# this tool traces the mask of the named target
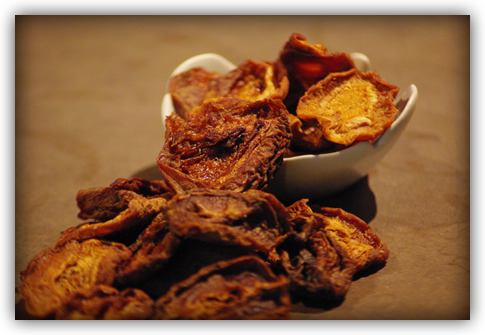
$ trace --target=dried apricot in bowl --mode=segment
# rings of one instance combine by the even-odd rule
[[[347,146],[358,141],[367,141],[374,143],[386,129],[390,127],[398,111],[393,102],[400,88],[386,82],[375,72],[363,72],[353,69],[345,72],[331,74],[308,89],[304,96],[300,100],[296,112],[298,116],[305,121],[318,120],[326,139],[331,142]]]
[[[303,35],[297,33],[293,33],[283,47],[279,55],[279,59],[286,69],[290,85],[288,95],[284,98],[284,102],[290,112],[294,112],[298,103],[299,98],[304,94],[306,90],[319,81],[325,78],[329,73],[347,71],[356,67],[350,54],[338,52],[339,53],[329,53],[326,47],[320,44],[310,44]]]
[[[281,63],[274,63],[263,61],[246,60],[237,67],[225,74],[207,70],[201,67],[195,67],[171,77],[169,83],[169,92],[171,96],[175,110],[180,117],[187,119],[187,114],[197,107],[201,106],[204,102],[214,98],[229,97],[250,101],[256,101],[268,98],[277,99],[283,99],[287,94],[289,88],[289,84],[285,69]]]

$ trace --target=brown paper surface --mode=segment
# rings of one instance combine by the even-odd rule
[[[390,258],[384,268],[355,280],[342,304],[327,310],[295,304],[293,319],[470,319],[470,98],[469,89],[470,29],[468,16],[358,17],[323,16],[187,17],[162,16],[138,17],[17,16],[15,20],[15,151],[16,155],[15,262],[15,286],[20,285],[20,273],[34,256],[45,248],[52,247],[63,230],[79,224],[75,196],[79,189],[107,185],[119,177],[161,178],[155,163],[162,144],[160,106],[170,73],[182,61],[198,53],[215,52],[238,64],[246,59],[273,60],[292,32],[302,33],[310,42],[324,44],[330,52],[362,52],[371,59],[371,67],[389,82],[405,89],[412,82],[419,90],[417,109],[403,135],[388,155],[363,179],[342,193],[314,202],[327,206],[341,207],[365,220],[390,249]],[[16,293],[16,319],[27,318],[20,295]]]

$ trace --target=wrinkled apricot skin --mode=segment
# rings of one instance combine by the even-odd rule
[[[233,320],[244,319],[288,319],[291,305],[290,296],[288,290],[288,280],[283,276],[275,276],[265,262],[256,256],[243,256],[232,260],[220,261],[202,268],[195,274],[171,288],[168,293],[159,299],[155,305],[157,319]]]
[[[45,249],[33,258],[26,269],[21,274],[22,284],[18,289],[25,300],[27,312],[36,317],[43,318],[51,316],[69,300],[72,293],[99,284],[111,285],[115,277],[117,266],[131,257],[131,251],[124,245],[113,242],[91,239],[83,242],[71,241],[59,247]]]
[[[191,112],[186,121],[174,114],[167,119],[166,141],[158,158],[158,165],[163,175],[176,188],[187,189],[203,188],[242,191],[250,189],[263,189],[282,164],[284,155],[291,140],[291,132],[288,121],[288,113],[281,100],[267,99],[251,102],[234,98],[223,98],[208,101]]]
[[[212,99],[227,97],[250,101],[256,101],[266,99],[285,99],[289,88],[289,82],[286,73],[286,68],[277,62],[273,63],[265,61],[260,61],[246,60],[233,70],[225,74],[222,74],[199,67],[193,68],[172,77],[169,82],[169,90],[176,113],[184,119],[187,119],[187,115],[195,108]]]

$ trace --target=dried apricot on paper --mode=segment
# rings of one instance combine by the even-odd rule
[[[386,244],[382,242],[379,237],[375,234],[365,222],[356,216],[339,208],[323,207],[315,211],[323,215],[325,223],[325,230],[329,238],[334,246],[339,248],[339,252],[346,255],[350,260],[353,265],[355,273],[370,267],[385,263],[389,256],[389,251]]]
[[[290,289],[293,301],[315,304],[324,304],[328,302],[341,301],[349,290],[354,272],[353,264],[336,249],[326,234],[323,216],[314,213],[303,199],[288,207],[289,215],[294,232],[288,234],[286,240],[279,244],[270,255],[269,262],[276,268],[281,268],[290,281]]]
[[[362,72],[355,69],[340,73],[333,73],[308,89],[304,96],[300,100],[296,112],[299,117],[306,121],[318,119],[326,139],[332,142],[348,146],[357,141],[368,141],[372,143],[376,141],[392,123],[398,111],[393,102],[400,88],[386,82],[375,72]]]
[[[27,312],[35,317],[44,318],[50,316],[64,304],[74,292],[100,284],[110,285],[114,280],[118,266],[129,259],[133,253],[123,244],[94,239],[90,239],[82,242],[71,241],[59,247],[45,249],[33,258],[26,269],[21,272],[22,285],[18,289],[25,301]]]
[[[127,238],[132,238],[148,226],[153,219],[158,215],[167,204],[167,199],[160,197],[147,198],[134,192],[125,190],[125,192],[131,192],[134,197],[128,201],[125,209],[111,219],[103,222],[86,223],[77,227],[71,227],[65,230],[58,240],[56,246],[62,245],[70,241],[75,240],[80,241],[92,238],[101,238],[112,237],[117,234],[126,235]]]
[[[275,247],[289,230],[285,208],[274,195],[258,190],[249,190],[245,192],[236,192],[216,190],[202,190],[176,196],[170,201],[170,206],[165,213],[166,218],[169,223],[170,231],[182,237],[202,240],[217,244],[223,244],[240,246],[257,251],[266,252]]]
[[[128,288],[120,292],[116,288],[106,285],[97,285],[92,287],[82,289],[74,293],[69,301],[58,310],[56,312],[55,318],[59,320],[138,320],[151,319],[154,311],[154,302],[147,294],[140,290],[135,288]]]
[[[181,240],[175,235],[169,231],[168,224],[162,212],[157,215],[146,229],[139,235],[137,239],[130,247],[133,253],[133,257],[120,268],[116,280],[117,283],[124,286],[141,282],[145,280],[156,271],[164,266],[171,258],[177,250]]]
[[[247,319],[251,320],[258,319],[285,319],[289,318],[291,303],[288,291],[288,280],[282,275],[276,276],[265,262],[256,256],[243,256],[232,260],[222,261],[207,266],[185,280],[171,287],[167,294],[156,301],[155,306],[156,310],[155,319],[185,319],[202,320],[206,319],[227,320]]]
[[[269,253],[267,260],[274,268],[281,269],[290,280],[290,290],[294,301],[300,300],[305,303],[316,304],[323,304],[342,300],[345,296],[355,275],[364,269],[384,264],[389,256],[389,251],[386,246],[364,221],[352,214],[338,208],[318,207],[309,207],[307,199],[302,199],[287,207],[288,216],[292,229],[285,240]]]

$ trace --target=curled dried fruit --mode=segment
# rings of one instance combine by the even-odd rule
[[[315,212],[323,215],[325,223],[325,230],[328,237],[334,246],[339,248],[341,255],[345,252],[353,266],[355,273],[370,267],[385,263],[389,256],[389,251],[387,247],[365,222],[356,216],[339,208],[332,208],[324,207],[315,210]]]
[[[109,187],[102,187],[98,188],[92,188],[79,190],[76,197],[77,204],[80,210],[78,214],[78,218],[87,220],[89,219],[101,222],[110,220],[114,218],[127,208],[128,208],[128,203],[133,199],[137,197],[136,193],[126,190],[120,190]]]
[[[35,317],[44,318],[51,315],[70,299],[70,295],[79,290],[100,284],[111,285],[116,275],[116,270],[119,265],[130,258],[132,253],[127,247],[119,243],[91,239],[81,242],[71,241],[59,247],[45,249],[33,258],[26,269],[21,272],[22,285],[18,289],[24,299],[27,312]]]
[[[223,76],[216,72],[207,70],[201,67],[196,67],[181,73],[170,78],[168,90],[171,96],[174,107],[178,115],[185,119],[187,114],[194,108],[201,105],[207,98],[209,96],[213,95],[213,82]]]
[[[156,301],[156,310],[155,319],[215,319],[219,320],[250,319],[288,319],[291,303],[287,286],[289,281],[283,276],[275,276],[267,265],[260,258],[253,256],[243,256],[232,260],[220,261],[202,268],[195,274],[183,281],[171,287],[167,294]]]
[[[176,113],[185,120],[188,114],[194,109],[210,99],[225,97],[231,97],[251,101],[255,101],[265,99],[283,99],[288,92],[289,84],[286,74],[286,70],[281,64],[261,61],[246,60],[233,70],[226,74],[222,74],[199,67],[193,68],[172,77],[169,83],[169,89]]]
[[[167,204],[167,199],[160,197],[147,198],[130,191],[123,191],[129,193],[130,199],[124,209],[111,219],[104,222],[90,223],[86,223],[78,227],[71,227],[65,230],[57,242],[57,247],[72,240],[80,241],[95,238],[107,237],[109,235],[120,233],[127,231],[132,234],[141,231],[148,226],[153,219]],[[116,212],[114,209],[109,212]]]
[[[279,55],[279,59],[287,70],[290,86],[288,94],[284,101],[287,106],[289,111],[294,112],[297,105],[298,101],[307,89],[331,73],[347,71],[355,67],[352,58],[347,53],[328,53],[328,50],[322,44],[310,44],[304,36],[297,33],[293,33],[283,47]]]
[[[175,235],[169,231],[168,223],[164,217],[163,213],[159,213],[150,224],[138,237],[136,241],[129,247],[133,252],[133,256],[119,271],[116,281],[122,285],[127,285],[140,282],[156,271],[164,266],[171,258],[177,250],[181,240]]]
[[[154,311],[154,302],[149,296],[139,289],[128,288],[120,292],[113,287],[106,285],[96,285],[96,286],[85,288],[75,292],[63,306],[56,312],[55,318],[61,320],[137,320],[152,319]]]
[[[118,178],[108,186],[111,188],[119,190],[126,190],[131,191],[146,197],[170,196],[169,192],[169,188],[164,180],[148,180],[137,177],[128,179],[124,178]]]
[[[82,219],[89,219],[101,222],[111,220],[127,208],[129,203],[132,199],[139,198],[139,195],[146,197],[162,197],[169,198],[168,187],[165,182],[156,180],[150,181],[139,178],[134,178],[128,179],[122,178],[118,178],[107,187],[98,187],[79,190],[76,196],[76,202],[80,210],[78,217]]]
[[[264,99],[282,99],[286,97],[289,87],[289,83],[286,74],[286,69],[278,63],[274,63],[263,61],[246,60],[242,63],[234,70],[225,75],[219,80],[218,87],[218,93],[213,97],[232,97],[250,101],[256,101]]]
[[[317,120],[312,120],[306,121],[301,119],[295,115],[291,114],[289,116],[292,138],[290,145],[290,150],[287,150],[286,157],[290,157],[292,154],[311,153],[315,154],[316,153],[331,152],[339,150],[344,148],[344,146],[328,141],[324,136],[323,132]]]
[[[350,287],[354,271],[348,259],[341,257],[328,238],[324,229],[323,216],[315,215],[309,208],[305,209],[304,203],[300,203],[298,210],[290,206],[289,211],[293,212],[291,221],[295,232],[288,235],[286,240],[277,247],[272,259],[273,265],[277,268],[282,268],[285,275],[289,278],[292,297],[295,301],[301,300],[306,303],[316,303],[323,304],[333,301],[339,301],[344,297]]]
[[[392,102],[400,89],[386,82],[375,72],[369,72],[363,73],[355,69],[346,72],[331,74],[308,89],[304,96],[300,99],[296,113],[304,121],[317,120],[325,137],[329,141],[347,146],[357,141],[364,141],[375,142],[386,129],[391,126],[398,111]]]
[[[292,233],[288,234],[286,240],[269,253],[268,262],[277,269],[281,269],[288,276],[293,299],[316,304],[324,304],[330,301],[339,301],[345,296],[356,273],[368,267],[384,263],[389,255],[388,249],[362,220],[351,214],[341,209],[321,208],[314,210],[307,205],[307,200],[300,200],[287,208],[289,221],[292,227]]]
[[[242,193],[227,191],[195,191],[182,195],[177,195],[171,200],[170,205],[165,214],[171,231],[180,236],[217,243],[242,246],[257,251],[267,252],[276,246],[289,229],[285,207],[271,194],[256,190],[251,190]]]
[[[185,190],[197,188],[203,188],[242,191],[252,188],[263,189],[282,163],[284,154],[291,140],[291,133],[288,122],[288,113],[281,101],[268,99],[252,102],[231,98],[223,98],[209,101],[192,111],[186,121],[175,115],[167,118],[166,140],[157,161],[159,167],[166,180],[175,188],[179,187]]]
[[[171,287],[185,280],[199,271],[200,269],[222,261],[226,261],[244,256],[257,255],[257,253],[245,247],[203,241],[198,239],[186,238],[180,238],[180,242],[176,249],[168,260],[159,268],[160,263],[155,264],[158,268],[155,272],[151,271],[149,276],[143,276],[140,281],[130,283],[128,286],[133,286],[141,289],[148,294],[155,300],[161,297],[167,293]],[[138,271],[143,272],[143,268],[138,268]]]

